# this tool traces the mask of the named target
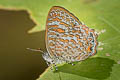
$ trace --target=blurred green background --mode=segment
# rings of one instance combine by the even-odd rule
[[[38,77],[38,80],[92,80],[120,80],[120,0],[0,0],[0,65],[0,80],[36,80]],[[82,62],[76,63],[75,67],[70,65],[65,64],[58,67],[59,68],[59,72],[53,72],[48,68],[39,78],[39,76],[47,67],[47,66],[41,55],[41,53],[37,52],[33,52],[25,49],[28,48],[40,48],[44,51],[46,50],[45,45],[45,28],[46,20],[48,13],[49,9],[53,6],[61,6],[67,9],[77,17],[88,26],[98,31],[105,30],[106,30],[106,32],[98,36],[98,41],[104,43],[104,45],[97,47],[99,48],[103,48],[103,50],[98,50],[96,55]],[[107,57],[106,54],[110,54]]]

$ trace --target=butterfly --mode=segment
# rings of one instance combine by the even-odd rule
[[[45,37],[46,45],[47,52],[43,52],[43,55],[42,55],[46,62],[47,62],[48,66],[53,65],[56,67],[56,71],[57,69],[57,68],[56,64],[69,63],[75,62],[77,61],[81,61],[87,59],[89,56],[93,56],[96,52],[96,48],[98,44],[97,39],[98,35],[96,34],[94,29],[91,29],[84,24],[75,16],[66,9],[62,7],[58,6],[53,6],[50,10],[48,14],[48,15],[46,23],[46,33]]]

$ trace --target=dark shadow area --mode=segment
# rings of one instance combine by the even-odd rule
[[[70,64],[64,64],[63,66],[59,66],[58,69],[60,70],[57,70],[61,72],[68,73],[78,75],[83,77],[90,78],[94,79],[101,80],[108,78],[110,75],[111,70],[112,72],[112,68],[113,64],[115,64],[117,63],[113,60],[106,58],[97,57],[95,58],[90,58],[84,61],[75,63],[75,65],[73,66]]]
[[[45,50],[45,42],[44,38],[45,34],[45,31],[43,31],[36,33],[31,34],[27,34],[27,31],[32,28],[36,25],[30,18],[28,13],[25,11],[18,11],[2,10],[1,8],[0,13],[0,80],[34,80],[39,77],[40,74],[45,70],[47,66],[41,55],[41,53],[37,52],[33,52],[25,49],[28,48],[40,48],[43,50]]]

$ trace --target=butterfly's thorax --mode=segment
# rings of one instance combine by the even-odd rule
[[[62,59],[55,57],[51,57],[48,52],[46,52],[42,54],[42,56],[47,63],[54,64],[52,63],[59,64],[64,63],[66,62]]]
[[[83,60],[90,56],[95,54],[96,53],[97,39],[96,41],[97,36],[94,31],[94,30],[89,28],[85,25],[80,22],[75,16],[63,8],[59,7],[53,7],[50,11],[47,18],[46,29],[46,42],[47,50],[49,54],[52,59],[56,60],[56,62],[62,62],[67,61],[71,62]]]

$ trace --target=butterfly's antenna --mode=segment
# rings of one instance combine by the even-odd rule
[[[39,49],[37,49],[25,48],[32,51],[37,51],[42,53],[46,53],[45,52]]]

